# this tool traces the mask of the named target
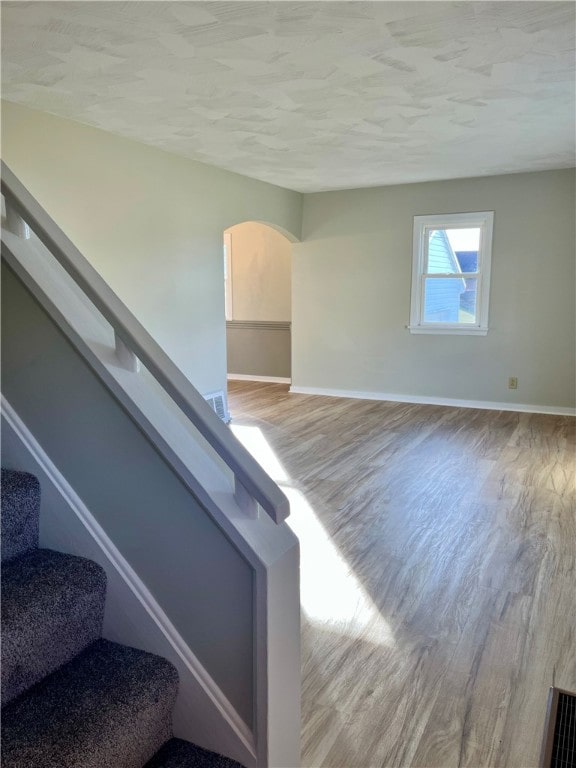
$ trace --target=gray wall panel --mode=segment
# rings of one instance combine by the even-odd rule
[[[227,341],[228,373],[235,374],[291,378],[291,323],[250,321],[228,321],[227,326]]]
[[[55,464],[78,493],[126,559],[137,572],[193,650],[247,723],[252,724],[253,675],[252,614],[252,569],[177,478],[144,435],[7,266],[2,265],[2,391]]]

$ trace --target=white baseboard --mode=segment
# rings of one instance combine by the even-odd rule
[[[179,692],[174,713],[174,734],[204,747],[230,756],[250,768],[256,766],[256,754],[253,734],[222,691],[186,643],[159,604],[49,457],[8,402],[2,397],[2,434],[4,451],[3,465],[31,472],[39,478],[42,488],[40,544],[45,547],[89,558],[99,563],[106,572],[108,581],[103,634],[108,639],[155,653],[169,659],[178,669],[180,680]]]
[[[235,380],[242,381],[265,382],[272,383],[291,384],[291,378],[280,377],[262,376],[229,373],[227,375],[227,379],[233,381]]]
[[[412,395],[403,395],[395,393],[387,393],[359,391],[313,387],[291,386],[289,391],[292,393],[333,397],[421,404],[492,410],[498,410],[558,415],[576,416],[576,408],[549,406],[529,404],[487,401],[470,400]]]

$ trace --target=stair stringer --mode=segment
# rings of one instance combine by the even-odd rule
[[[40,546],[92,559],[105,569],[108,582],[103,632],[106,639],[163,656],[175,665],[179,673],[180,685],[173,717],[174,735],[212,751],[229,756],[249,768],[256,768],[257,760],[253,734],[222,691],[186,643],[156,600],[49,457],[9,403],[2,396],[2,446],[3,466],[27,471],[37,476],[42,488],[40,527]]]

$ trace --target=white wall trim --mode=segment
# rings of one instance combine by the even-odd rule
[[[152,594],[117,548],[80,498],[48,456],[5,397],[1,396],[2,416],[39,467],[46,475],[64,502],[75,515],[90,535],[107,560],[160,631],[184,666],[248,753],[256,760],[256,752],[253,734],[225,695],[186,643]]]
[[[471,400],[402,394],[334,389],[316,387],[296,386],[292,385],[289,393],[356,399],[386,401],[419,404],[438,405],[456,407],[546,414],[576,416],[576,408],[517,403]]]
[[[292,379],[283,377],[263,376],[248,374],[227,373],[227,380],[263,382],[273,383],[290,384]]]

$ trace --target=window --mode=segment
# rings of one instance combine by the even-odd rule
[[[466,334],[486,335],[488,328],[488,312],[493,216],[493,211],[444,215],[414,216],[414,237],[410,328],[411,333]]]

